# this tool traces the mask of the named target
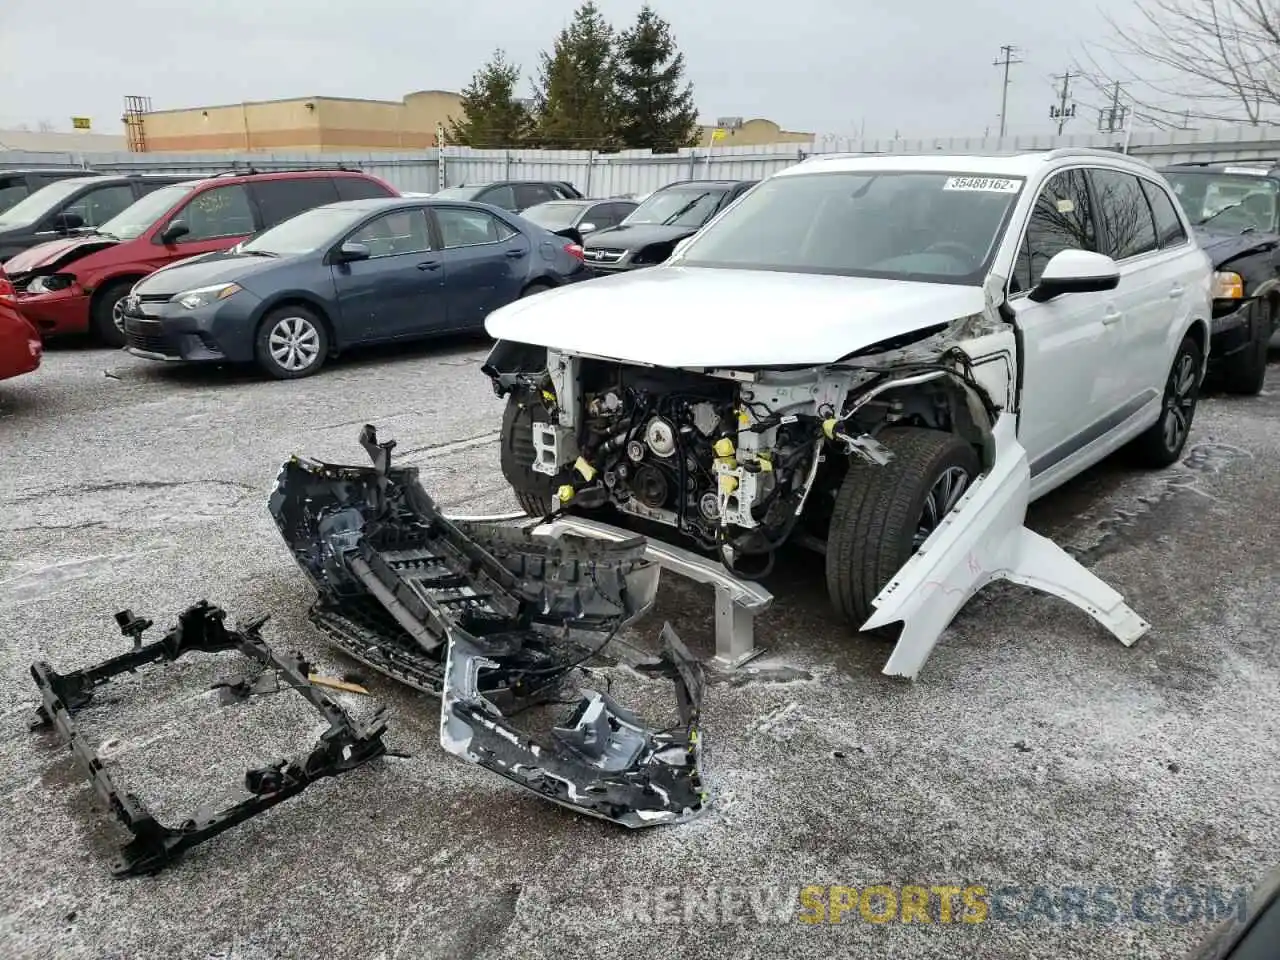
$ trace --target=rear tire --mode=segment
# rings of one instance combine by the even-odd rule
[[[107,347],[122,348],[126,342],[123,327],[123,302],[129,294],[136,280],[118,280],[108,284],[97,291],[91,302],[90,313],[91,332],[96,341]]]
[[[888,428],[877,437],[894,455],[890,462],[882,467],[853,456],[837,493],[827,538],[826,577],[829,597],[837,614],[859,627],[874,613],[873,600],[917,549],[926,537],[982,472],[979,457],[971,445],[951,434],[927,428]]]
[[[255,340],[255,359],[259,367],[274,379],[295,379],[312,375],[322,367],[328,357],[329,339],[325,324],[315,312],[300,305],[286,305],[271,311],[261,322]]]
[[[531,517],[543,517],[550,513],[553,505],[554,481],[552,477],[533,471],[532,466],[535,456],[532,434],[532,425],[535,419],[545,420],[547,413],[541,404],[521,404],[514,394],[509,394],[503,416],[500,440],[500,464],[502,473],[510,485],[521,508]]]
[[[1276,317],[1276,305],[1272,300],[1254,302],[1254,309],[1252,338],[1245,348],[1222,361],[1219,372],[1222,389],[1227,393],[1248,396],[1257,396],[1261,391],[1265,382],[1269,345]]]
[[[1133,442],[1132,450],[1139,465],[1154,469],[1167,467],[1178,461],[1181,456],[1191,429],[1202,379],[1203,354],[1195,340],[1188,336],[1182,341],[1175,356],[1166,382],[1159,419]]]
[[[553,285],[543,281],[535,281],[527,286],[521,293],[521,299],[532,296],[553,289]]]

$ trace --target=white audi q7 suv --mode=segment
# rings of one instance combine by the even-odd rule
[[[957,609],[984,583],[1001,576],[1067,597],[1130,643],[1148,627],[1104,584],[1023,524],[1027,504],[1123,446],[1152,468],[1175,463],[1187,441],[1206,364],[1212,269],[1165,180],[1146,163],[1116,153],[1069,149],[1010,156],[836,156],[811,158],[768,178],[723,211],[661,266],[540,293],[494,312],[485,325],[497,342],[483,368],[508,404],[502,428],[502,467],[524,510],[538,516],[562,510],[638,517],[665,525],[745,578],[765,575],[779,546],[790,539],[825,552],[827,588],[836,611],[868,630],[902,621],[904,630],[886,672],[912,675]]]

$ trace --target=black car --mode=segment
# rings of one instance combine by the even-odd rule
[[[78,171],[78,177],[59,179],[40,188],[0,214],[0,264],[19,253],[40,244],[70,235],[81,229],[98,227],[124,210],[143,196],[160,187],[181,182],[189,177],[169,175],[85,175],[85,171]]]
[[[226,251],[189,258],[156,271],[136,284],[122,305],[125,348],[135,356],[162,361],[256,363],[270,376],[287,380],[312,374],[337,352],[366,343],[411,340],[454,331],[481,330],[489,313],[518,299],[587,278],[580,247],[521,218],[485,205],[434,199],[391,198],[338,202],[303,212]]]
[[[1274,162],[1179,163],[1162,170],[1193,225],[1200,245],[1211,258],[1215,269],[1210,372],[1227,392],[1252,395],[1261,391],[1266,373],[1268,345],[1280,322],[1280,168]]]
[[[539,204],[522,211],[521,216],[552,232],[566,237],[580,244],[587,235],[617,226],[637,208],[638,204],[635,200],[619,199],[595,200],[582,199],[578,200],[559,200]]]
[[[583,242],[585,262],[597,273],[608,273],[655,265],[668,259],[678,242],[692,235],[714,216],[732,203],[759,181],[697,180],[672,183],[652,193],[617,228],[594,232]]]
[[[76,177],[84,177],[93,172],[84,169],[67,167],[47,169],[16,169],[0,170],[0,214],[31,194],[56,181]]]
[[[508,180],[459,185],[445,188],[433,194],[433,198],[485,203],[516,213],[538,204],[560,199],[582,199],[583,195],[568,181]]]

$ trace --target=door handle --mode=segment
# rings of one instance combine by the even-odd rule
[[[1185,289],[1182,285],[1176,284],[1170,289],[1169,295],[1171,299],[1181,299],[1185,292]]]
[[[428,261],[424,261],[417,264],[417,269],[423,271],[436,270],[439,266],[439,261],[430,260]]]
[[[1109,326],[1119,322],[1123,318],[1123,314],[1113,307],[1109,307],[1102,317],[1102,323]]]
[[[512,259],[518,259],[523,257],[526,255],[527,251],[523,249],[514,249],[506,252],[505,256]]]

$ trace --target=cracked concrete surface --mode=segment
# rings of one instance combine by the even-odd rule
[[[473,513],[512,509],[491,440],[501,409],[476,367],[485,345],[460,341],[353,357],[306,381],[270,384],[240,371],[170,368],[95,349],[53,348],[39,373],[0,385],[0,808],[7,868],[0,880],[0,956],[29,958],[530,957],[787,957],[1180,958],[1208,929],[1203,920],[1099,923],[1053,920],[874,925],[851,913],[840,926],[796,923],[794,886],[892,884],[1139,888],[1254,884],[1280,857],[1280,657],[1273,521],[1280,506],[1280,396],[1204,402],[1183,464],[1152,475],[1109,462],[1033,507],[1030,524],[1080,556],[1154,624],[1151,633],[1127,650],[1069,605],[1002,583],[986,590],[963,610],[913,686],[880,675],[887,647],[852,635],[827,613],[819,557],[788,556],[770,583],[779,599],[756,629],[768,652],[748,673],[716,678],[706,697],[704,772],[716,799],[711,813],[692,824],[631,834],[545,804],[437,748],[437,703],[373,675],[331,651],[304,618],[310,595],[264,508],[279,463],[293,452],[361,464],[357,428],[370,421],[421,469],[426,487],[444,506]],[[26,669],[38,657],[66,670],[125,649],[110,616],[125,605],[166,625],[182,607],[205,596],[241,619],[269,610],[268,642],[311,655],[324,673],[360,672],[391,713],[390,747],[407,752],[316,788],[207,844],[155,879],[110,880],[105,863],[119,837],[60,747],[24,731],[35,694]],[[315,733],[314,716],[289,697],[221,707],[207,685],[237,672],[228,661],[199,657],[186,667],[133,676],[90,726],[137,793],[167,812],[224,794],[250,765],[303,747]],[[667,577],[654,615],[624,639],[651,650],[664,617],[699,654],[711,653],[713,618],[710,590]],[[795,906],[784,921],[739,910],[714,920],[644,922],[632,903],[636,887]],[[669,691],[615,666],[595,672],[658,719],[669,709]],[[353,711],[371,710],[371,699],[342,695]]]

